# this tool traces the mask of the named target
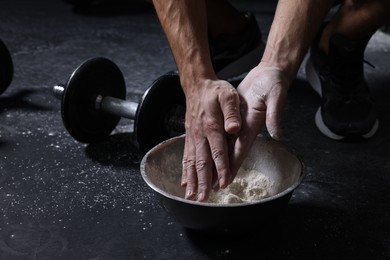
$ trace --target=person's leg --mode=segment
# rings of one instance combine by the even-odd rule
[[[247,72],[251,69],[259,64],[263,53],[265,44],[262,40],[262,36],[254,15],[248,12],[243,12],[235,8],[229,1],[223,0],[208,0],[206,2],[208,31],[210,50],[214,69],[220,79],[225,79],[232,78]]]
[[[212,37],[216,37],[222,34],[234,34],[239,32],[244,29],[246,24],[246,20],[243,12],[239,11],[226,0],[206,0],[207,15],[209,34]]]
[[[368,138],[373,136],[379,127],[374,102],[370,96],[370,92],[364,76],[364,54],[366,46],[371,37],[388,19],[390,9],[388,0],[345,0],[338,11],[332,18],[329,23],[325,24],[312,46],[309,60],[306,67],[307,79],[312,86],[321,96],[321,105],[315,116],[315,123],[321,132],[332,139],[339,140],[354,138]]]
[[[377,29],[384,25],[390,18],[390,1],[386,0],[346,0],[341,6],[339,10],[323,31],[320,43],[320,49],[327,53],[330,37],[335,34],[340,34],[351,40],[357,40],[369,38],[375,33]]]

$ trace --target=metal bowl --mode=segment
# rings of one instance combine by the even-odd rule
[[[303,166],[300,159],[289,149],[281,143],[273,140],[264,138],[260,136],[256,139],[248,156],[244,162],[241,168],[259,171],[268,177],[274,184],[268,197],[252,202],[233,204],[219,204],[193,201],[184,199],[185,188],[180,187],[184,141],[184,136],[179,136],[165,141],[151,149],[143,158],[141,164],[141,174],[148,186],[154,190],[160,199],[163,207],[179,223],[189,229],[213,231],[232,231],[249,230],[268,225],[266,221],[274,218],[281,214],[283,210],[288,203],[294,190],[301,182],[304,177]]]

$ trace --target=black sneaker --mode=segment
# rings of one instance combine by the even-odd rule
[[[262,57],[264,51],[265,45],[262,40],[262,36],[256,20],[253,14],[249,13],[244,13],[247,23],[245,30],[236,34],[227,34],[221,35],[215,38],[210,38],[209,43],[213,66],[220,79],[227,79],[238,76],[250,70],[254,67],[258,65]]]
[[[322,98],[321,105],[316,114],[315,118],[315,122],[320,131],[325,135],[335,140],[351,139],[370,138],[375,134],[378,128],[378,123],[376,111],[373,100],[370,96],[369,89],[364,77],[364,51],[370,38],[357,41],[350,40],[339,34],[336,34],[331,37],[329,45],[329,56],[318,48],[319,39],[315,40],[310,52],[310,57],[306,65],[306,75],[308,81],[314,89]]]

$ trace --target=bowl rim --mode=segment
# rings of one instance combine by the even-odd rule
[[[278,143],[277,144],[282,146],[290,152],[294,156],[297,158],[301,166],[301,169],[299,177],[291,186],[284,190],[278,193],[268,197],[258,200],[251,202],[234,203],[228,204],[223,204],[208,202],[200,202],[182,198],[171,194],[155,186],[149,177],[146,173],[145,169],[146,161],[152,152],[162,146],[163,146],[180,141],[186,135],[182,135],[173,137],[162,142],[151,149],[145,154],[141,161],[140,167],[141,175],[145,182],[149,187],[160,195],[173,200],[187,204],[190,204],[198,206],[207,207],[223,208],[225,207],[230,208],[235,207],[233,208],[242,207],[256,205],[266,203],[277,199],[283,197],[292,192],[301,184],[303,180],[306,175],[304,170],[305,166],[301,157],[293,150],[284,144],[271,138],[266,138],[265,140]],[[264,136],[259,135],[260,137]]]

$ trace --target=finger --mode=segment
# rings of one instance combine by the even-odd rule
[[[231,155],[232,155],[234,150],[234,146],[238,136],[236,135],[227,135],[227,139],[228,153],[228,157],[230,161]]]
[[[186,157],[186,161],[182,163],[186,165],[185,174],[186,175],[181,177],[184,179],[186,180],[182,180],[182,184],[185,183],[186,187],[185,198],[188,199],[192,199],[195,197],[197,189],[197,184],[196,163],[196,154],[194,142],[190,136],[186,137],[185,149]]]
[[[209,141],[210,147],[211,157],[212,157],[217,176],[218,176],[219,188],[226,188],[229,183],[231,176],[229,158],[229,154],[227,138],[226,134],[225,134],[221,128],[220,131],[213,131],[209,136],[208,143]]]
[[[252,114],[246,113],[246,117],[243,121],[240,133],[234,143],[234,147],[230,159],[231,178],[229,183],[231,183],[233,180],[246,157],[250,149],[253,142],[265,124],[265,115],[266,117],[265,111],[257,111],[256,114]]]
[[[238,94],[236,90],[232,87],[230,91],[223,92],[221,96],[220,97],[220,102],[223,115],[224,119],[224,127],[225,131],[229,134],[237,134],[240,129],[241,125],[241,117],[239,107],[240,109],[240,99]]]
[[[220,189],[219,184],[220,186],[219,182],[218,177],[216,170],[213,170],[212,179],[212,190],[215,192],[219,190]]]
[[[213,166],[212,173],[212,190],[215,191],[219,190],[219,182],[217,172],[214,164]]]
[[[211,190],[212,178],[213,162],[211,157],[209,145],[206,139],[202,139],[201,141],[196,144],[196,164],[197,182],[198,180],[197,187],[197,201],[207,201],[208,197]]]
[[[185,135],[185,142],[183,154],[182,163],[182,168],[181,185],[183,187],[185,187],[187,183],[187,169],[188,161],[187,157],[188,143],[188,135]]]
[[[282,129],[280,126],[282,120],[283,110],[287,98],[285,92],[278,94],[279,98],[275,98],[269,99],[269,102],[267,103],[266,122],[266,126],[269,133],[273,139],[279,140],[282,135]]]

